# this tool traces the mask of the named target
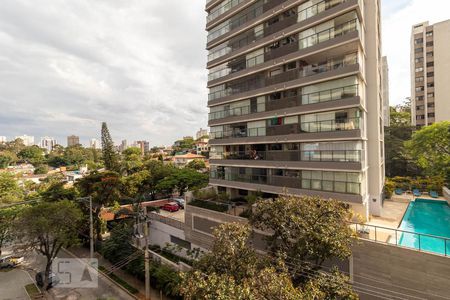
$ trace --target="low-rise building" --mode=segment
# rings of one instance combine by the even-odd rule
[[[187,153],[188,154],[177,155],[173,156],[172,161],[175,166],[180,167],[184,167],[191,162],[195,160],[199,160],[206,161],[206,157],[202,155]]]

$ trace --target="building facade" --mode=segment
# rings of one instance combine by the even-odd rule
[[[300,0],[211,0],[206,3],[207,29],[209,107],[211,184],[232,197],[239,197],[259,191],[269,196],[284,193],[296,195],[316,195],[348,202],[354,211],[367,218],[370,213],[377,215],[381,212],[384,177],[383,138],[383,106],[381,84],[381,35],[379,0],[332,0],[328,1]]]
[[[21,136],[15,136],[15,140],[20,139],[21,139],[24,145],[27,146],[31,146],[35,144],[35,141],[34,136],[23,135]]]
[[[53,147],[57,145],[57,141],[55,138],[46,136],[47,137],[41,137],[40,144],[39,143],[40,148],[45,149],[47,153],[50,153],[53,149]]]
[[[95,149],[99,149],[101,148],[101,144],[100,144],[99,140],[98,140],[94,138],[90,140],[90,148]]]
[[[202,138],[203,137],[208,136],[208,131],[209,130],[205,129],[200,128],[199,131],[196,132],[196,140],[198,140]]]
[[[436,122],[450,120],[450,101],[448,95],[450,95],[450,86],[448,76],[450,69],[450,20],[431,25],[427,22],[421,23],[413,26],[411,38],[411,88],[412,102],[411,109],[412,125],[417,126],[423,126],[430,125]]]
[[[80,144],[80,141],[79,136],[73,135],[67,137],[67,145],[68,147],[75,146]]]
[[[389,70],[388,61],[386,56],[382,56],[382,86],[383,108],[383,112],[384,126],[389,128],[390,124],[390,107],[389,102],[390,104],[389,93]]]
[[[0,144],[2,144],[7,142],[7,137],[5,136],[0,136]]]

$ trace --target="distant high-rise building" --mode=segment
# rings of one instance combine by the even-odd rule
[[[81,144],[80,143],[79,136],[73,135],[67,137],[67,146],[69,147],[73,146]]]
[[[52,151],[54,146],[57,145],[57,140],[52,137],[44,136],[46,137],[41,137],[41,139],[39,145],[40,148],[45,149],[48,153]]]
[[[35,144],[34,141],[34,136],[23,135],[21,136],[15,136],[15,139],[21,139],[24,145],[27,146],[31,146]]]
[[[199,131],[197,131],[196,136],[196,140],[197,140],[203,137],[208,135],[208,131],[207,129],[203,129],[201,127]]]
[[[386,56],[382,57],[382,86],[383,108],[383,114],[384,126],[389,128],[390,124],[390,106],[389,101],[389,70],[388,61]]]
[[[100,149],[101,147],[100,142],[96,139],[94,138],[90,140],[90,148],[96,149]]]
[[[125,139],[123,140],[122,140],[120,145],[118,147],[119,152],[122,152],[128,148],[128,144],[126,139]]]
[[[450,90],[449,78],[450,68],[450,20],[431,25],[427,21],[413,26],[411,38],[411,102],[411,116],[413,125],[422,126],[430,125],[434,123],[446,120],[450,120],[450,104],[449,100]]]
[[[0,144],[8,142],[7,141],[7,140],[6,136],[0,136]]]
[[[145,153],[149,152],[150,148],[150,145],[148,141],[142,140],[144,141],[137,141],[132,145],[141,149],[141,153],[144,155]]]

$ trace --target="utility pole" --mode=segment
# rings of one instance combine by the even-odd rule
[[[93,219],[93,215],[92,200],[92,196],[89,196],[89,201],[90,219],[90,253],[91,263],[94,256],[94,238]]]
[[[144,235],[145,245],[144,249],[145,253],[144,252],[145,272],[145,298],[146,300],[150,300],[150,260],[148,248],[149,238],[149,231],[147,219],[147,211],[146,207],[143,207],[144,217]]]

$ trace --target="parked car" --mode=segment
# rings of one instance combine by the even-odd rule
[[[15,267],[23,262],[24,258],[20,256],[5,256],[7,257],[0,258],[0,269],[5,268],[11,268]]]
[[[177,203],[180,208],[183,209],[185,208],[185,200],[182,198],[176,198],[172,199],[172,200]]]
[[[7,268],[12,268],[14,267],[14,263],[10,260],[11,257],[9,256],[7,257],[0,258],[0,269]]]
[[[52,287],[56,286],[60,281],[60,280],[57,275],[52,272],[51,272],[49,276],[49,283],[47,289],[49,289]],[[44,275],[45,271],[42,271],[37,273],[35,278],[36,280],[36,282],[39,287],[43,287],[44,285]]]
[[[180,208],[176,202],[171,202],[169,203],[168,203],[162,206],[161,209],[171,212],[175,212],[179,210]]]

